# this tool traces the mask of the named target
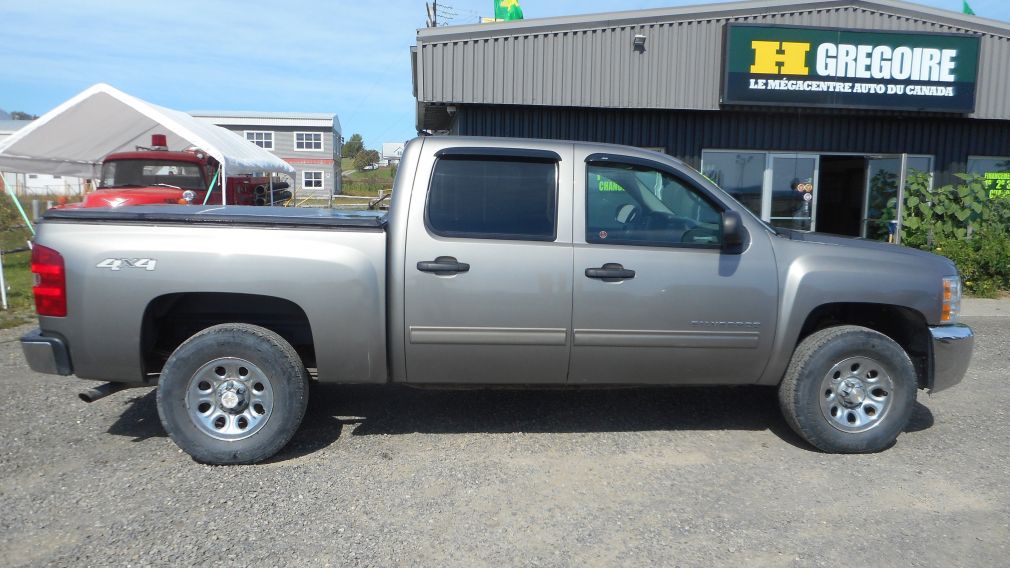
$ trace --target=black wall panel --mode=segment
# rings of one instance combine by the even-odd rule
[[[884,115],[869,113],[814,113],[804,109],[791,112],[757,109],[713,111],[595,109],[583,108],[477,105],[459,105],[451,132],[463,135],[568,139],[661,148],[697,168],[700,164],[702,149],[740,149],[824,153],[837,152],[875,154],[911,153],[933,155],[938,184],[954,183],[953,173],[964,172],[968,155],[1010,156],[1010,121],[989,121],[937,115]]]

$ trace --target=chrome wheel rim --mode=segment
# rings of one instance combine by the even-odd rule
[[[820,395],[820,406],[825,419],[835,428],[847,433],[855,433],[867,431],[881,423],[888,413],[892,405],[893,394],[893,382],[885,366],[880,362],[868,357],[859,356],[847,358],[838,362],[827,372],[822,381]]]
[[[187,412],[194,425],[203,433],[213,438],[226,441],[237,441],[251,436],[264,427],[271,415],[274,399],[271,382],[259,367],[247,360],[229,357],[215,359],[202,366],[191,378],[187,386],[186,395]]]

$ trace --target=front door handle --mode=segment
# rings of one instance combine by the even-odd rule
[[[601,279],[608,282],[614,282],[634,278],[636,273],[634,270],[626,269],[619,263],[607,263],[599,268],[585,268],[585,276],[590,278]]]
[[[419,271],[428,272],[439,274],[452,274],[466,272],[470,270],[470,265],[467,263],[458,262],[456,258],[449,256],[441,256],[432,261],[420,261],[416,264]]]

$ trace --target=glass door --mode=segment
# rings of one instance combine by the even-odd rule
[[[901,156],[878,156],[869,156],[863,220],[862,237],[873,240],[886,241],[893,240],[896,226],[890,222],[896,220],[896,206],[899,195],[898,186],[901,170]],[[909,155],[906,159],[906,179],[918,173],[932,174],[932,156],[924,155]]]
[[[815,154],[770,154],[765,176],[762,217],[776,227],[809,231],[816,230],[817,187],[819,156]]]

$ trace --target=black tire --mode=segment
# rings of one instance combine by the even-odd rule
[[[783,414],[792,429],[810,444],[823,451],[833,453],[863,453],[879,451],[890,447],[908,424],[916,398],[918,383],[914,365],[902,347],[885,335],[861,326],[836,326],[819,331],[804,339],[796,349],[779,389],[779,401]],[[885,389],[881,377],[889,381]]]
[[[213,326],[192,336],[176,349],[164,366],[157,389],[157,407],[162,424],[173,441],[198,462],[218,465],[255,463],[273,456],[289,442],[303,419],[308,399],[308,374],[299,356],[290,344],[274,332],[254,325],[233,323]],[[210,373],[220,373],[220,384],[202,379]],[[220,396],[230,389],[232,393],[227,401]],[[222,423],[226,425],[218,432],[213,431]],[[197,401],[202,397],[210,398],[210,402]],[[234,396],[235,392],[244,393],[242,397]],[[211,366],[219,361],[223,366]],[[216,414],[218,422],[210,420]]]

